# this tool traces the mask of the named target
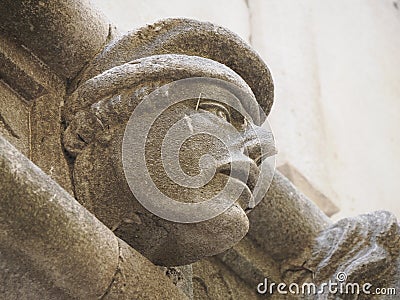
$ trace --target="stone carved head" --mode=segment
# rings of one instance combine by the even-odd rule
[[[254,206],[254,193],[258,182],[261,191],[265,193],[272,177],[261,179],[260,164],[266,158],[275,155],[272,133],[261,126],[272,105],[273,86],[269,71],[257,54],[253,51],[233,33],[212,24],[183,19],[169,19],[140,29],[112,42],[81,75],[79,85],[67,100],[64,113],[67,126],[63,138],[64,147],[74,157],[73,174],[75,193],[78,200],[121,238],[155,263],[168,266],[187,264],[207,256],[214,255],[228,249],[242,239],[248,230],[249,224],[246,212]],[[194,221],[174,219],[179,213],[170,218],[163,217],[150,209],[140,200],[157,202],[146,188],[149,179],[161,193],[178,202],[196,204],[201,203],[219,195],[224,195],[211,211],[223,205],[230,203],[215,216]],[[173,178],[176,166],[190,179],[202,174],[203,169],[212,171],[210,176],[202,184],[193,186],[177,183]],[[134,149],[146,123],[150,124],[143,143],[144,166],[139,164],[138,153]],[[161,98],[175,93],[186,96],[162,108],[162,112],[154,118],[152,112],[160,110]],[[163,156],[163,145],[173,145],[179,152],[174,161]],[[145,109],[132,121],[132,115],[146,101]],[[191,208],[194,218],[204,213]],[[212,157],[209,170],[203,159]],[[142,168],[147,170],[149,178],[141,177]],[[224,194],[219,193],[225,189],[230,179],[232,184]],[[166,139],[172,128],[179,130]],[[179,132],[190,132],[191,136],[187,137]],[[196,80],[179,84],[189,78]],[[143,187],[141,194],[136,192]]]

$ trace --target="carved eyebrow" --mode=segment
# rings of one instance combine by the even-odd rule
[[[209,100],[198,101],[198,107],[203,108],[201,109],[213,108],[217,108],[221,110],[230,118],[231,118],[231,113],[228,107],[220,102]]]
[[[205,100],[199,100],[198,105],[200,107],[209,107],[207,106],[213,107],[217,107],[223,110],[227,113],[230,113],[230,111],[228,107],[222,103],[217,101],[203,99]]]
[[[209,109],[218,109],[224,112],[227,117],[228,122],[235,126],[246,127],[245,123],[246,124],[251,123],[248,117],[235,109],[224,103],[213,99],[206,99],[208,98],[202,99],[201,96],[202,94],[200,93],[196,103],[196,109],[201,108],[206,110]],[[240,108],[247,113],[248,113],[244,108],[241,102],[239,102]]]

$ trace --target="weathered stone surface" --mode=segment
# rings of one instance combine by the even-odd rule
[[[189,299],[193,299],[193,285],[192,281],[193,273],[192,265],[183,265],[185,266],[173,267],[160,267],[163,271],[165,275],[169,277],[175,285],[179,288],[187,295]]]
[[[109,287],[101,299],[113,300],[114,299],[124,299],[128,300],[133,299],[166,299],[179,300],[188,299],[183,292],[172,284],[176,284],[168,278],[155,266],[151,262],[147,260],[123,241],[119,239],[119,262],[113,279]]]
[[[77,198],[117,235],[154,262],[162,265],[173,266],[190,263],[206,256],[213,255],[225,250],[242,238],[247,231],[247,218],[240,208],[235,205],[224,214],[205,222],[190,224],[176,223],[159,218],[146,210],[136,201],[131,192],[122,173],[122,166],[114,159],[121,159],[120,154],[114,155],[121,147],[121,132],[116,132],[116,141],[111,140],[112,147],[104,146],[99,143],[94,142],[79,155],[75,164],[74,176]],[[189,201],[200,197],[201,193],[194,191],[191,198],[182,197],[182,201]],[[204,197],[210,196],[211,187],[205,190]]]
[[[184,19],[168,19],[139,29],[111,42],[113,31],[84,1],[25,1],[6,1],[0,9],[1,21],[0,32],[5,36],[0,48],[1,75],[0,98],[0,131],[43,170],[34,165],[0,136],[1,199],[0,204],[0,239],[1,295],[8,299],[38,297],[42,299],[96,298],[109,299],[185,299],[178,286],[191,298],[190,267],[184,275],[175,265],[186,264],[227,249],[242,239],[248,229],[249,221],[245,213],[251,205],[243,199],[214,219],[194,224],[179,224],[156,217],[137,203],[125,180],[121,160],[121,142],[126,123],[136,104],[153,90],[171,81],[194,76],[205,76],[222,79],[233,83],[251,95],[249,103],[242,103],[249,112],[257,100],[268,115],[273,99],[273,84],[268,68],[256,53],[233,33],[212,24]],[[397,287],[399,280],[399,227],[396,219],[388,213],[380,212],[332,223],[315,205],[299,192],[278,171],[264,200],[249,214],[250,230],[244,241],[217,257],[194,264],[194,299],[259,298],[254,289],[264,276],[275,282],[303,282],[310,280],[319,285],[344,270],[353,282],[362,283],[370,279],[376,287]],[[200,202],[215,192],[225,182],[222,171],[204,191],[172,190],[155,154],[148,161],[154,168],[152,172],[160,186],[184,202]],[[191,116],[199,108],[184,104],[158,123],[149,142],[150,154],[154,154],[161,144],[161,135],[180,115]],[[74,158],[69,157],[74,178],[75,194],[80,202],[98,217],[102,223],[43,172],[51,176],[72,193],[69,170],[60,143],[62,127],[60,113],[66,91],[69,92],[64,113],[66,129],[63,138],[65,148]],[[185,149],[197,149],[196,154],[184,156],[189,173],[196,171],[190,164],[208,150],[223,157],[222,146],[204,138]],[[166,272],[170,279],[153,263],[169,265]],[[203,121],[222,129],[222,121],[213,123],[210,117]],[[250,189],[240,197],[247,199],[252,192],[249,182],[243,182]],[[249,149],[249,145],[231,142],[230,146]],[[249,152],[253,166],[259,157]],[[316,299],[338,298],[324,294]],[[275,294],[274,299],[290,299]],[[135,250],[151,258],[152,263]],[[118,239],[113,232],[125,240]]]
[[[153,265],[138,253],[116,238],[114,234],[108,229],[66,192],[4,139],[0,136],[0,171],[2,180],[0,182],[1,205],[0,214],[0,232],[1,246],[0,257],[1,265],[8,266],[0,274],[7,290],[8,299],[16,299],[32,285],[32,293],[23,297],[43,295],[44,299],[67,299],[71,298],[92,299],[99,298],[107,294],[110,299],[125,299],[153,297],[163,299],[165,294],[172,299],[183,299],[184,295]],[[14,252],[10,253],[11,248]]]
[[[64,288],[68,294],[86,296],[101,296],[102,292],[106,289],[114,274],[118,255],[117,239],[100,223],[77,203],[74,199],[1,137],[0,136],[1,162],[1,193],[2,197],[0,215],[2,244],[18,250],[30,259],[34,268],[46,274],[56,287]]]
[[[21,152],[28,156],[30,155],[29,115],[30,111],[22,98],[7,86],[7,85],[0,81],[0,133],[16,146]]]
[[[0,61],[5,67],[0,70],[0,78],[29,104],[34,100],[50,92],[57,92],[61,94],[65,94],[65,88],[66,84],[65,80],[55,73],[50,67],[37,57],[33,51],[27,48],[25,44],[15,39],[9,35],[1,35],[0,54]]]
[[[216,256],[224,264],[248,285],[250,288],[255,289],[260,282],[263,282],[264,278],[268,278],[272,282],[280,282],[281,278],[281,274],[280,265],[274,260],[247,236],[236,245],[230,249]]]
[[[146,90],[147,94],[156,88],[169,82],[192,77],[207,77],[219,79],[232,83],[251,94],[252,91],[244,80],[229,68],[222,64],[212,60],[195,56],[168,54],[165,55],[156,55],[143,58],[126,63],[115,67],[83,83],[71,96],[67,98],[64,111],[65,117],[67,122],[71,122],[77,112],[81,110],[93,110],[92,106],[98,102],[101,110],[107,109],[106,105],[111,106],[115,106],[115,110],[114,114],[123,114],[124,122],[129,118],[135,107],[145,95],[141,95],[141,99],[137,99],[136,102],[125,100],[123,104],[118,101],[112,101],[111,98],[129,90],[140,90],[140,88],[148,86]],[[105,119],[117,116],[112,116],[112,111],[107,111],[101,116]],[[130,105],[129,110],[125,112],[122,109],[121,105]]]
[[[73,155],[78,155],[74,164],[74,182],[77,199],[119,236],[155,263],[172,266],[190,263],[206,256],[213,255],[225,250],[242,238],[247,230],[247,218],[244,211],[235,206],[213,219],[194,224],[175,223],[153,215],[143,208],[132,195],[127,184],[122,166],[122,140],[127,121],[137,104],[154,89],[169,82],[189,77],[205,77],[221,79],[243,89],[250,97],[247,103],[237,94],[238,100],[254,118],[255,122],[259,122],[259,108],[251,91],[244,80],[226,66],[206,58],[173,54],[151,56],[116,67],[83,83],[67,100],[65,114],[68,125],[63,139],[66,149]],[[186,105],[165,111],[166,117],[154,125],[156,136],[152,139],[150,135],[146,142],[151,150],[150,163],[158,167],[150,171],[159,176],[157,183],[159,188],[172,187],[171,191],[179,201],[185,202],[209,200],[220,186],[224,185],[224,175],[216,176],[215,180],[202,189],[177,189],[171,185],[158,157],[163,133],[182,117],[195,114],[195,104],[190,107]],[[220,144],[214,146],[205,136],[198,145],[189,149],[197,149],[185,162],[191,168],[199,163],[191,161],[208,150],[215,157],[221,157],[224,151]],[[229,90],[228,85],[214,86],[209,96],[216,100]],[[240,151],[243,159],[249,159]],[[238,144],[233,147],[245,147]]]
[[[338,274],[346,274],[346,283],[358,283],[360,287],[366,283],[372,284],[369,289],[370,294],[361,293],[358,299],[398,299],[399,295],[374,295],[376,289],[394,289],[398,293],[400,286],[399,275],[400,231],[398,221],[392,213],[382,211],[366,214],[351,218],[346,218],[339,221],[329,228],[320,233],[313,245],[312,256],[303,266],[307,269],[313,271],[313,281],[320,285],[328,280],[337,281]],[[293,280],[297,277],[297,281],[304,282],[311,272],[290,272]],[[327,297],[318,299],[337,299],[338,296],[331,295]]]
[[[273,83],[271,75],[267,66],[256,52],[234,33],[222,27],[206,22],[181,18],[175,19],[166,19],[153,24],[142,27],[115,40],[100,53],[78,78],[74,84],[82,83],[97,75],[118,65],[144,57],[165,54],[181,54],[208,58],[226,65],[242,77],[250,87],[267,115],[271,109],[273,101]]]
[[[25,48],[6,37],[2,37],[2,42],[0,46],[0,62],[7,67],[0,71],[1,82],[0,87],[0,129],[4,136],[44,171],[72,194],[73,192],[67,160],[62,149],[60,138],[62,128],[61,119],[61,109],[63,105],[66,86],[66,83],[55,74],[33,54]]]
[[[294,258],[299,259],[300,266],[303,262],[301,256],[310,254],[312,244],[319,232],[327,228],[331,223],[330,219],[319,210],[317,206],[308,199],[295,188],[292,183],[277,171],[264,200],[252,211],[249,214],[250,223],[249,236],[267,253],[274,259],[278,261],[287,260]]]
[[[300,285],[306,282],[315,284],[318,289],[329,280],[334,283],[338,282],[336,276],[342,273],[347,277],[347,283],[361,285],[365,283],[371,283],[371,293],[376,288],[398,288],[398,264],[400,248],[399,224],[392,214],[385,212],[378,212],[345,219],[333,224],[323,214],[313,203],[296,190],[290,182],[277,172],[265,199],[249,214],[250,222],[249,236],[279,264],[281,280],[287,284],[296,283]],[[341,299],[345,296],[340,293],[329,293],[327,287],[324,292],[318,295],[310,296],[310,299]],[[358,299],[396,299],[396,296],[369,295],[361,293]]]
[[[0,25],[0,31],[3,35],[12,37],[25,46],[54,70],[59,75],[64,78],[74,78],[86,63],[88,63],[103,46],[106,42],[109,34],[109,26],[102,17],[88,5],[89,1],[41,1],[37,0],[9,1],[2,1],[0,8],[0,14],[2,18]]]
[[[209,230],[207,225],[199,231],[187,226],[173,225],[139,210],[140,206],[134,208],[120,168],[121,144],[124,126],[136,105],[154,89],[170,81],[196,76],[209,76],[224,79],[242,87],[249,84],[257,100],[268,114],[272,102],[269,73],[267,69],[254,77],[254,69],[266,67],[260,63],[250,71],[236,55],[236,51],[245,52],[246,61],[257,62],[257,57],[227,32],[209,24],[187,20],[170,19],[142,28],[117,40],[103,51],[75,82],[78,87],[68,100],[65,112],[68,127],[64,135],[64,144],[70,153],[77,156],[74,167],[75,181],[78,199],[93,211],[102,221],[130,244],[156,263],[168,265],[191,262],[221,250],[216,246],[219,242],[203,232]],[[224,275],[240,278],[252,288],[265,277],[274,281],[285,280],[289,283],[290,274],[308,274],[310,270],[307,265],[321,248],[314,248],[315,240],[333,225],[328,217],[315,205],[295,188],[284,176],[277,172],[265,198],[249,215],[250,221],[249,239],[243,245],[238,245],[218,257],[228,269]],[[222,287],[216,283],[203,284],[204,275],[199,277],[205,293],[200,297],[208,297],[209,288]],[[173,124],[173,117],[156,128],[161,134]],[[241,76],[229,75],[229,69],[220,66],[216,61],[223,63]],[[155,150],[161,142],[160,138],[149,143]],[[181,193],[181,201],[188,201],[192,195]],[[232,56],[226,55],[221,44],[233,51]],[[180,255],[179,260],[170,258],[177,250]],[[194,49],[195,42],[202,42],[204,47]],[[228,48],[224,42],[233,39],[233,45]],[[254,80],[265,83],[260,90]],[[224,293],[233,294],[225,288],[225,292],[213,296],[220,297]],[[191,56],[187,54],[206,57],[212,60]],[[213,261],[213,267],[220,268],[217,262]],[[163,174],[162,169],[157,169],[156,173]],[[213,225],[222,228],[218,221]],[[262,263],[263,253],[267,263]],[[113,165],[113,176],[109,177]],[[151,163],[157,160],[154,155]],[[225,241],[223,233],[219,236]],[[331,276],[335,270],[329,270]],[[330,250],[333,245],[326,245]],[[166,181],[161,180],[162,187]],[[244,226],[237,223],[236,227]],[[99,188],[94,192],[94,186]],[[198,248],[192,248],[195,243]],[[92,173],[98,174],[93,178]]]
[[[11,247],[2,237],[0,248],[0,299],[11,300],[49,299],[53,300],[62,299],[73,299],[66,291],[56,287],[45,273],[41,270],[37,270],[36,266],[32,263],[31,259],[19,251],[16,247]]]
[[[63,103],[63,93],[50,93],[39,98],[34,101],[30,108],[30,135],[31,149],[30,159],[73,196],[73,189],[68,162],[66,154],[63,150],[60,136],[62,131],[61,114],[61,110]]]
[[[199,300],[208,299],[206,300],[223,299],[261,299],[260,295],[257,295],[256,290],[251,287],[248,287],[236,274],[231,272],[225,265],[215,258],[209,258],[193,264],[193,273],[194,299]]]

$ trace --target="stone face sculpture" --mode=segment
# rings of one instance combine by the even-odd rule
[[[194,262],[203,257],[217,254],[231,247],[243,238],[248,229],[248,219],[245,212],[248,208],[249,198],[243,195],[234,206],[214,219],[194,224],[181,224],[168,221],[151,214],[136,201],[129,188],[123,173],[121,151],[126,124],[136,105],[157,88],[174,81],[190,77],[209,77],[224,80],[254,94],[252,101],[258,101],[265,113],[269,113],[272,104],[273,86],[268,69],[258,56],[233,34],[212,24],[182,19],[169,19],[140,29],[118,39],[104,49],[73,83],[77,86],[66,103],[65,116],[67,126],[63,139],[65,148],[76,158],[74,165],[74,181],[76,197],[83,204],[120,237],[155,263],[165,265],[179,265]],[[256,221],[249,234],[258,244],[265,245],[265,251],[278,263],[282,282],[312,282],[319,285],[345,271],[355,283],[374,281],[373,286],[394,285],[397,266],[399,243],[398,225],[390,214],[380,213],[362,216],[357,219],[345,219],[334,225],[306,199],[300,197],[291,199],[286,182],[275,183],[280,181],[278,173],[262,206],[249,215]],[[195,114],[199,103],[192,99],[183,105],[175,107],[154,127],[153,136],[149,136],[151,157],[156,157],[165,129],[170,127],[182,116]],[[188,172],[197,172],[196,166],[203,150],[220,155],[223,147],[205,138],[186,145],[187,155],[183,160]],[[182,202],[199,201],[210,196],[226,182],[216,175],[214,183],[203,189],[180,192],[178,197]],[[257,177],[257,147],[265,147],[269,156],[274,154],[273,137],[264,133],[265,138],[248,152],[253,177]],[[155,179],[165,192],[174,194],[174,186],[169,191],[167,177],[159,163],[153,161]],[[254,126],[259,126],[264,120],[249,102],[242,103],[256,120]],[[206,101],[203,109],[219,114],[219,103]],[[209,119],[203,121],[217,127],[224,126]],[[233,147],[246,148],[244,143]],[[338,297],[323,293],[324,297]],[[243,124],[243,118],[235,121]],[[282,201],[276,201],[282,196]]]
[[[140,29],[114,42],[84,71],[79,85],[66,102],[65,114],[67,126],[63,139],[65,148],[76,157],[73,168],[75,192],[77,199],[120,237],[157,264],[178,265],[190,263],[203,257],[217,254],[229,248],[242,239],[248,230],[248,219],[246,214],[259,173],[257,162],[261,161],[261,148],[266,156],[275,155],[272,135],[262,128],[259,106],[248,84],[253,85],[253,89],[261,101],[264,110],[268,112],[272,103],[272,81],[268,70],[260,58],[232,33],[213,24],[181,19],[169,19]],[[217,101],[228,88],[215,86],[212,90],[216,100],[209,100],[203,91],[203,99],[193,99],[171,106],[153,125],[146,142],[148,146],[146,157],[150,157],[150,172],[159,189],[181,202],[202,202],[221,191],[226,184],[231,164],[237,163],[245,168],[249,168],[248,187],[235,204],[218,216],[209,220],[190,224],[172,222],[156,216],[142,207],[130,190],[124,175],[121,149],[125,129],[130,116],[138,104],[155,89],[170,82],[192,77],[213,78],[230,83],[246,91],[250,96],[245,99],[239,99],[243,108],[250,114],[253,121],[249,124],[243,115]],[[160,146],[168,129],[183,117],[187,117],[194,127],[195,120],[191,117],[205,111],[212,112],[208,116],[203,114],[199,125],[222,129],[229,122],[246,137],[242,140],[230,141],[229,150],[206,134],[200,135],[182,145],[180,160],[187,173],[194,175],[199,172],[199,158],[208,153],[216,159],[217,172],[213,179],[201,188],[183,189],[173,183],[164,170]],[[238,154],[234,157],[228,156],[233,148]],[[236,69],[242,77],[231,69]]]
[[[234,297],[256,299],[255,288],[265,277],[276,283],[313,283],[319,287],[330,280],[362,285],[371,283],[369,291],[373,293],[375,288],[399,288],[399,226],[395,217],[388,212],[378,212],[345,219],[334,224],[281,174],[276,172],[267,194],[254,210],[251,196],[256,178],[261,176],[260,161],[275,153],[272,136],[261,126],[272,107],[273,87],[270,73],[261,58],[234,34],[220,27],[207,23],[184,19],[164,20],[119,37],[81,1],[7,1],[1,12],[2,18],[1,29],[5,43],[0,46],[0,60],[8,72],[2,71],[2,78],[9,86],[0,86],[8,99],[17,95],[34,104],[33,117],[29,124],[35,131],[46,123],[52,136],[48,148],[39,148],[48,132],[35,132],[32,143],[29,130],[16,131],[8,125],[11,138],[6,136],[17,149],[0,136],[0,188],[2,197],[0,203],[0,282],[0,298],[21,298],[62,299],[79,298],[124,299],[157,298],[185,299],[185,295],[176,287],[181,275],[176,269],[169,269],[166,274],[177,273],[172,283],[157,267],[135,250],[139,251],[156,264],[168,266],[195,263],[193,269],[196,299]],[[244,187],[244,192],[230,208],[215,218],[196,223],[179,223],[166,220],[145,209],[136,199],[125,174],[123,149],[126,126],[135,108],[155,90],[174,91],[169,84],[190,77],[216,79],[206,93],[197,95],[169,108],[154,124],[148,136],[148,163],[151,174],[160,189],[185,203],[199,202],[218,191],[228,178],[227,165],[237,161],[239,167],[250,171],[246,186],[239,175],[235,183]],[[202,189],[178,189],[169,182],[160,162],[161,136],[182,116],[188,129],[200,123],[226,134],[229,121],[245,139],[231,139],[224,145],[201,135],[182,145],[181,167],[191,176],[200,172],[202,154],[211,152],[217,159],[217,175]],[[286,294],[280,295],[275,288],[271,299],[309,298],[314,299],[390,299],[388,295],[368,294],[324,293],[306,296]],[[68,154],[74,186],[72,191],[59,142],[59,127],[58,110],[63,103],[63,146]],[[224,105],[220,100],[237,92],[232,86],[244,92],[235,94],[240,105],[249,117]],[[69,195],[69,190],[96,218]],[[190,284],[183,289],[190,299],[192,294]],[[201,258],[228,250],[206,261]],[[226,161],[227,150],[237,154]],[[90,26],[89,34],[85,36],[83,28]],[[19,151],[23,151],[43,172]],[[49,22],[58,26],[40,26]],[[75,26],[63,26],[67,22],[72,22]],[[53,164],[45,162],[47,155]]]

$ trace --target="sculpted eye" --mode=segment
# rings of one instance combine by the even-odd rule
[[[243,130],[248,129],[246,128],[250,125],[249,124],[248,120],[244,117],[243,116],[243,120],[241,124],[241,129]]]
[[[200,108],[207,111],[212,113],[228,122],[231,122],[231,115],[227,108],[224,106],[218,103],[214,102],[202,102],[199,104],[199,108]]]
[[[217,116],[226,120],[227,122],[229,117],[224,110],[218,110],[216,114]]]

